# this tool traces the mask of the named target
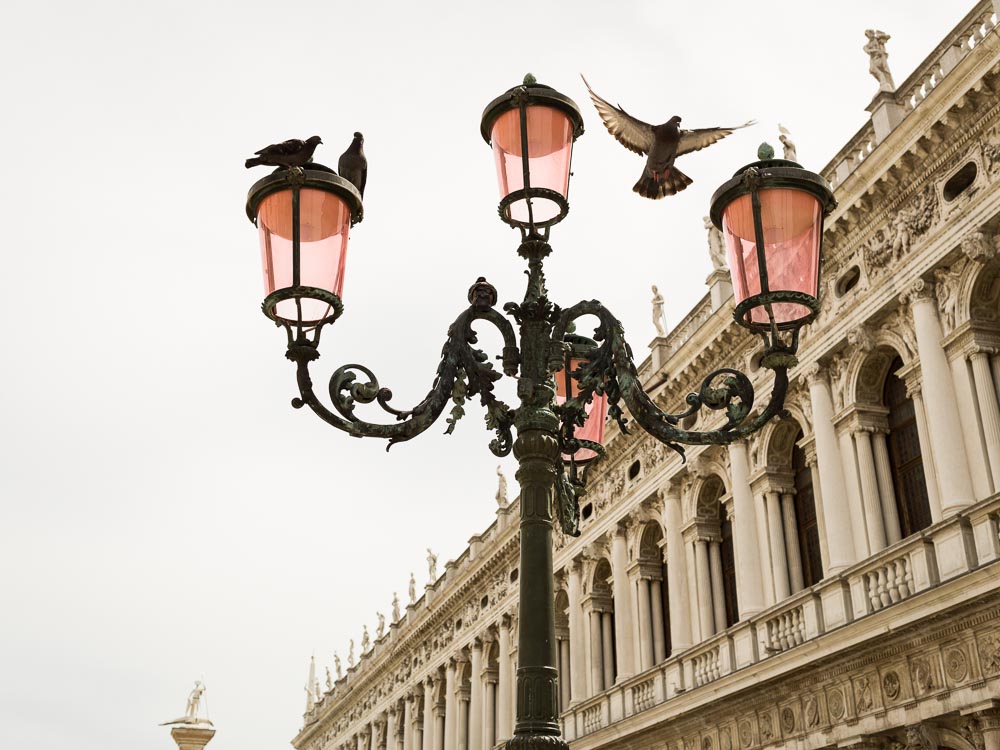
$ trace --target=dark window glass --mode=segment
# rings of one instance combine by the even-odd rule
[[[812,480],[812,473],[806,462],[804,452],[795,444],[792,453],[792,464],[796,491],[794,504],[804,586],[809,587],[820,581],[823,576],[819,537]],[[796,440],[801,439],[801,432]]]
[[[726,628],[734,625],[738,620],[738,603],[737,599],[735,561],[733,549],[732,524],[726,517],[720,522],[721,542],[720,546],[723,578],[723,585],[726,614]],[[726,510],[720,509],[724,516]]]
[[[917,427],[914,403],[907,394],[904,382],[895,374],[902,365],[901,359],[897,356],[891,365],[884,389],[883,398],[885,406],[889,408],[888,421],[888,443],[893,483],[902,536],[906,537],[930,525],[931,517]]]

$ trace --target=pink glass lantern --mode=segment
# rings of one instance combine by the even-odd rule
[[[361,199],[354,186],[319,165],[312,165],[301,174],[285,169],[263,179],[252,187],[248,198],[247,213],[259,228],[265,291],[264,313],[277,322],[308,330],[332,321],[341,314],[345,263],[350,227],[361,219]]]
[[[818,296],[823,220],[835,204],[831,189],[823,178],[789,161],[767,158],[774,151],[762,146],[762,160],[742,169],[713,195],[711,218],[724,235],[736,304],[734,315],[738,323],[754,331],[794,330],[813,319],[819,310]]]
[[[506,223],[532,232],[549,227],[560,221],[568,212],[568,194],[573,141],[583,132],[582,117],[574,102],[553,89],[539,84],[529,75],[522,86],[514,87],[489,105],[484,112],[481,129],[484,139],[492,145],[496,163],[501,202],[500,215]]]
[[[603,445],[605,426],[607,415],[607,395],[595,393],[591,402],[586,405],[586,416],[584,424],[575,428],[573,434],[574,438]],[[567,399],[567,391],[571,399],[578,394],[578,382],[570,376],[587,360],[571,358],[565,368],[556,374],[556,404],[563,404]],[[571,455],[563,453],[563,461],[573,461],[578,464],[585,464],[598,457],[598,453],[588,448],[581,448]]]

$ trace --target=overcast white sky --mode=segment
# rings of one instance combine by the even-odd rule
[[[530,72],[578,101],[588,130],[575,148],[570,217],[553,231],[548,285],[557,304],[598,297],[620,318],[639,357],[652,337],[649,284],[661,285],[671,326],[702,296],[710,267],[702,223],[713,190],[754,155],[760,140],[775,142],[777,121],[792,129],[802,164],[818,171],[862,124],[876,87],[862,49],[866,27],[887,30],[890,67],[900,83],[969,9],[972,3],[916,0],[815,2],[452,2],[36,2],[8,5],[0,31],[3,167],[0,183],[5,320],[0,358],[0,747],[41,749],[170,748],[171,738],[157,723],[179,715],[195,678],[205,680],[216,750],[285,748],[300,725],[309,655],[325,666],[406,587],[410,570],[426,580],[425,547],[451,559],[494,518],[495,461],[476,405],[449,438],[437,427],[386,455],[383,442],[353,440],[289,405],[296,388],[281,334],[262,315],[258,236],[243,212],[246,190],[264,171],[245,172],[242,161],[263,145],[292,137],[323,136],[317,159],[333,165],[356,129],[364,131],[370,167],[364,221],[351,236],[344,316],[327,334],[315,374],[320,392],[334,367],[352,360],[370,365],[403,407],[416,403],[430,386],[446,328],[464,305],[468,285],[483,274],[499,288],[501,302],[522,298],[523,279],[516,234],[497,219],[493,157],[478,133],[483,106]],[[679,113],[688,127],[760,122],[680,164],[695,182],[684,194],[653,203],[630,192],[643,164],[605,133],[578,77],[582,71],[604,97],[653,122]],[[511,458],[503,464],[515,492]]]

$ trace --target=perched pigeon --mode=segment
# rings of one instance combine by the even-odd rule
[[[626,148],[639,154],[648,156],[642,176],[632,190],[645,198],[656,199],[679,192],[692,183],[691,179],[673,166],[676,157],[704,148],[732,133],[736,129],[755,124],[753,120],[739,126],[724,128],[709,128],[686,130],[680,128],[681,116],[674,116],[661,125],[650,125],[631,116],[619,107],[615,107],[595,93],[584,78],[590,96],[601,118],[609,132]]]
[[[367,174],[367,161],[363,149],[364,138],[361,132],[354,132],[354,139],[349,147],[340,157],[338,164],[338,171],[341,177],[345,178],[357,188],[363,198]]]
[[[257,157],[246,160],[245,164],[246,168],[262,165],[290,168],[295,167],[300,167],[312,161],[312,157],[316,148],[322,141],[319,136],[313,136],[306,140],[292,139],[268,146],[256,152]]]

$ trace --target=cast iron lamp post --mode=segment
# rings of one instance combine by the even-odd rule
[[[516,725],[508,749],[567,747],[560,735],[553,606],[552,527],[556,515],[565,533],[578,536],[579,496],[585,487],[576,465],[599,456],[606,414],[628,432],[621,402],[644,430],[683,455],[682,444],[727,444],[750,435],[782,412],[788,384],[787,369],[795,364],[799,328],[817,315],[822,220],[834,205],[831,190],[823,179],[792,162],[774,159],[771,147],[762,147],[758,161],[739,170],[713,197],[710,216],[725,238],[736,303],[735,320],[764,339],[762,365],[775,373],[770,403],[751,419],[755,391],[744,373],[727,368],[708,374],[681,414],[664,414],[643,390],[620,322],[598,301],[584,301],[563,309],[547,297],[542,261],[550,254],[549,229],[566,216],[572,146],[584,127],[576,103],[530,76],[487,106],[482,119],[482,136],[493,147],[501,191],[500,218],[521,232],[518,254],[528,262],[528,282],[523,301],[502,307],[518,330],[496,309],[497,291],[482,277],[468,290],[468,306],[450,326],[431,392],[414,408],[400,411],[389,404],[392,395],[366,367],[354,363],[337,368],[328,382],[332,411],[316,396],[308,367],[317,357],[321,330],[342,314],[341,293],[349,227],[363,216],[360,196],[351,184],[320,165],[278,170],[250,188],[247,215],[259,226],[267,292],[262,311],[287,332],[286,357],[295,363],[300,396],[292,401],[294,408],[309,407],[323,420],[353,436],[385,438],[392,444],[413,438],[434,423],[452,400],[447,432],[452,431],[467,399],[477,396],[486,410],[486,426],[496,434],[489,447],[499,457],[514,451],[521,494],[519,613]],[[513,409],[496,398],[493,384],[502,377],[479,348],[472,326],[477,320],[493,324],[503,337],[502,373],[517,379],[518,406]],[[704,407],[725,412],[722,426],[699,433],[678,428],[679,422]],[[388,424],[367,423],[355,414],[356,405],[374,402],[395,418]],[[574,321],[587,315],[598,318],[593,340],[574,334]]]

